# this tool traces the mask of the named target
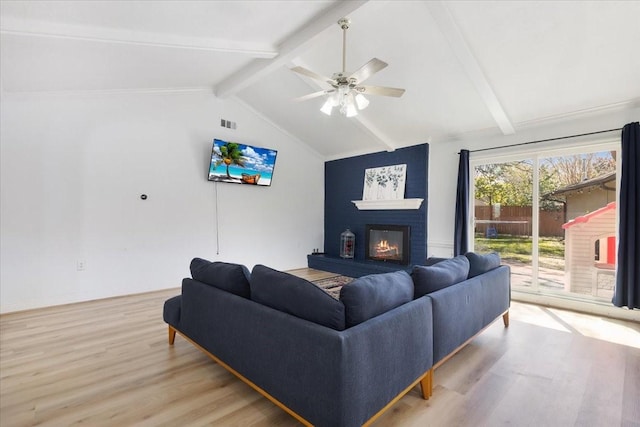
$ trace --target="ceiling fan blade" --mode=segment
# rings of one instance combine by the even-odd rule
[[[312,93],[304,96],[293,99],[294,102],[299,102],[318,97],[323,96],[323,95],[335,92],[335,89],[331,89],[329,90],[325,90],[317,92]]]
[[[388,87],[374,86],[368,86],[360,85],[355,88],[357,92],[361,93],[365,95],[378,95],[396,97],[401,97],[404,93],[406,89]]]
[[[290,69],[295,72],[306,76],[317,80],[325,82],[331,85],[333,85],[336,83],[335,80],[329,78],[318,74],[303,67],[297,66],[293,68]]]
[[[349,76],[348,79],[355,79],[357,83],[363,82],[374,74],[388,66],[389,65],[385,62],[376,58],[373,58],[368,62]]]

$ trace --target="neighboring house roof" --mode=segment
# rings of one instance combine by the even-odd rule
[[[597,210],[582,216],[577,217],[573,219],[562,225],[562,228],[566,230],[572,226],[581,223],[586,223],[591,219],[598,216],[602,215],[603,213],[616,208],[616,202],[612,202]]]
[[[588,187],[601,186],[616,179],[616,172],[614,171],[581,182],[563,187],[547,194],[543,195],[543,197],[547,197],[552,196],[565,194],[574,191],[586,188]]]

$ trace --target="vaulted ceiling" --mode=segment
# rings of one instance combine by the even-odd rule
[[[235,97],[328,159],[428,142],[439,142],[476,132],[495,132],[496,136],[517,133],[520,127],[550,119],[559,120],[594,111],[637,106],[640,102],[640,1],[367,1],[1,1],[0,6],[0,75],[2,92],[208,91],[221,98]],[[375,57],[390,65],[370,78],[366,84],[406,88],[406,93],[400,98],[369,96],[370,106],[352,119],[334,112],[330,117],[319,112],[324,97],[296,103],[292,99],[329,87],[289,70],[297,64],[327,77],[342,69],[342,32],[336,21],[347,16],[352,21],[347,37],[347,70],[353,71]]]

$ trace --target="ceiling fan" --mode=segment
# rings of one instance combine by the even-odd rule
[[[331,78],[326,77],[302,67],[298,66],[291,68],[292,71],[329,84],[333,88],[312,93],[295,99],[295,101],[303,101],[326,95],[330,95],[320,110],[327,115],[331,114],[333,107],[339,107],[339,111],[348,117],[352,117],[358,114],[358,110],[362,110],[369,105],[369,100],[363,96],[364,94],[400,97],[404,94],[405,89],[387,87],[362,85],[362,83],[376,73],[388,66],[386,62],[376,58],[372,59],[353,73],[348,74],[346,70],[346,34],[351,21],[347,18],[342,18],[337,22],[343,31],[343,41],[342,72],[334,73]]]

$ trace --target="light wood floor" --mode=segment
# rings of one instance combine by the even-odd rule
[[[168,346],[166,325],[162,321],[162,302],[180,291],[177,289],[10,314],[0,316],[0,425],[4,427],[40,425],[65,426],[80,424],[92,426],[176,426],[199,425],[234,426],[296,426],[295,420],[233,376],[179,336],[173,347]],[[640,426],[640,324],[611,320],[513,302],[510,327],[505,329],[499,320],[435,372],[433,398],[422,401],[417,387],[390,409],[374,425],[383,426]],[[302,269],[293,273],[315,279],[325,277],[323,273]]]

